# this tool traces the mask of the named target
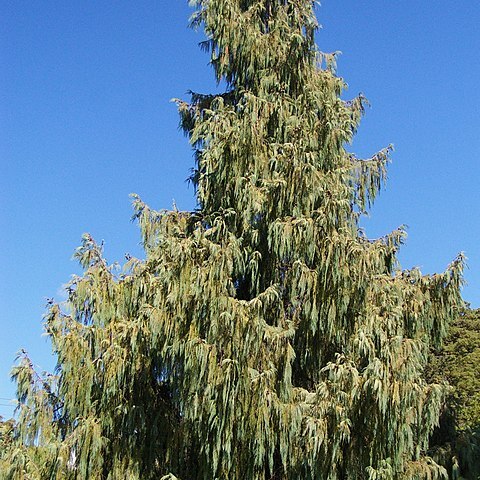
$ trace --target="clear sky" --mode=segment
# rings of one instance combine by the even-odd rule
[[[181,210],[194,208],[193,191],[185,181],[194,162],[188,143],[178,129],[178,117],[171,97],[188,98],[186,91],[213,92],[216,87],[207,57],[197,46],[203,35],[186,29],[190,12],[186,0],[128,1],[54,1],[0,0],[0,193],[0,250],[2,254],[0,281],[0,415],[9,416],[12,410],[7,401],[15,394],[8,374],[18,349],[27,349],[40,370],[54,367],[48,343],[42,335],[42,316],[47,298],[64,299],[61,288],[78,269],[70,258],[83,232],[89,232],[100,242],[103,238],[108,261],[122,260],[126,252],[142,257],[137,227],[131,224],[130,192],[136,192],[154,208],[171,208],[173,198]],[[472,0],[461,2],[446,1],[323,0],[317,14],[323,27],[316,38],[323,51],[342,50],[338,73],[349,83],[349,96],[364,92],[371,104],[351,151],[366,157],[392,142],[396,147],[387,185],[364,225],[369,236],[379,237],[402,224],[409,225],[409,238],[399,257],[404,268],[419,266],[424,273],[441,272],[460,250],[469,258],[464,297],[475,307],[480,307],[480,222],[479,186],[480,78],[480,3]]]

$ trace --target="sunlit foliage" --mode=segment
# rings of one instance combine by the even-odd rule
[[[364,97],[343,101],[344,81],[335,74],[335,54],[320,53],[313,40],[317,25],[311,0],[196,0],[192,24],[206,30],[206,48],[217,79],[227,86],[224,95],[192,95],[191,102],[178,101],[182,126],[195,151],[196,164],[192,177],[199,206],[195,212],[154,211],[134,196],[135,217],[140,225],[146,260],[129,259],[121,273],[105,262],[100,246],[87,234],[76,254],[86,273],[70,282],[68,303],[50,307],[45,324],[59,363],[55,376],[38,377],[25,356],[14,373],[18,386],[19,418],[13,447],[2,455],[9,468],[6,478],[57,479],[281,479],[444,479],[445,469],[426,456],[429,437],[438,420],[446,388],[423,380],[429,349],[439,346],[458,307],[463,258],[456,259],[444,273],[424,277],[418,270],[400,271],[395,256],[405,234],[402,228],[378,240],[367,240],[358,225],[359,218],[374,200],[385,177],[390,146],[364,161],[347,150],[363,113]]]
[[[428,375],[431,380],[437,382],[447,382],[452,388],[438,429],[436,429],[432,438],[432,452],[435,458],[447,467],[452,474],[452,478],[460,477],[472,480],[480,479],[480,310],[465,310],[453,323],[443,348],[436,352],[432,358],[428,367]]]

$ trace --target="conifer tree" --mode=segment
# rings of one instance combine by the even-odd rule
[[[402,228],[376,241],[365,238],[358,220],[374,200],[384,180],[390,147],[363,161],[347,150],[363,113],[365,99],[341,100],[345,82],[335,74],[335,55],[320,52],[313,41],[317,27],[312,0],[194,0],[193,26],[203,26],[216,78],[227,85],[224,95],[192,95],[191,102],[178,101],[182,125],[195,151],[196,165],[192,178],[198,201],[197,211],[154,211],[134,196],[134,211],[141,230],[146,260],[129,258],[121,274],[105,262],[100,246],[87,234],[76,254],[86,273],[70,282],[67,306],[50,305],[45,324],[58,360],[56,375],[37,375],[26,356],[15,369],[19,406],[14,445],[2,452],[6,478],[57,479],[296,479],[442,479],[446,471],[425,455],[430,433],[437,423],[445,388],[425,381],[423,372],[431,347],[439,345],[458,306],[463,258],[459,256],[444,273],[424,276],[417,269],[400,272],[395,255],[405,235]]]

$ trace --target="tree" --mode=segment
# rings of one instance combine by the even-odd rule
[[[435,431],[432,440],[432,452],[437,461],[446,466],[453,474],[455,470],[467,479],[476,480],[480,477],[480,380],[478,374],[480,362],[480,310],[464,310],[453,323],[443,347],[432,356],[428,369],[430,381],[447,382],[452,388],[446,407],[442,415],[440,425]]]
[[[136,196],[133,202],[146,253],[145,261],[129,258],[122,273],[105,263],[100,246],[87,234],[76,254],[86,273],[70,282],[67,308],[51,304],[45,324],[58,360],[57,377],[37,377],[26,357],[15,371],[20,405],[15,455],[28,478],[149,479],[165,478],[196,479],[401,479],[442,478],[446,471],[425,455],[430,433],[437,423],[446,389],[425,381],[423,373],[430,348],[439,345],[459,304],[463,257],[458,257],[444,273],[424,277],[417,269],[400,272],[395,255],[405,235],[402,228],[378,240],[368,240],[359,227],[359,219],[374,200],[385,177],[390,147],[363,161],[346,151],[362,116],[366,99],[341,100],[345,82],[335,75],[335,54],[321,53],[313,43],[317,25],[311,0],[196,0],[192,24],[204,27],[208,39],[202,45],[209,51],[216,78],[227,85],[224,95],[193,95],[190,103],[178,101],[182,126],[194,148],[197,164],[191,179],[196,189],[198,209],[192,212],[153,211]],[[18,478],[18,469],[12,468],[8,478]],[[31,453],[41,449],[41,463]]]
[[[11,419],[5,421],[1,415],[0,418],[0,451],[5,451],[11,448],[13,443],[14,421]],[[0,472],[5,471],[7,467],[7,465],[3,463],[1,456],[0,459]]]

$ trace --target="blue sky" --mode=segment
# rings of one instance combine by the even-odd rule
[[[171,208],[173,198],[181,209],[194,208],[193,192],[185,181],[193,162],[188,142],[178,130],[178,117],[171,97],[187,97],[186,91],[213,92],[216,87],[206,56],[197,46],[203,35],[186,29],[190,11],[185,0],[135,1],[0,1],[0,156],[2,168],[0,179],[0,250],[2,254],[0,285],[0,414],[8,416],[12,410],[7,401],[14,396],[8,373],[18,350],[25,347],[41,370],[53,368],[48,342],[42,335],[42,316],[47,297],[62,299],[62,287],[78,269],[70,258],[83,232],[90,232],[98,241],[104,239],[108,261],[123,260],[125,252],[141,256],[137,226],[131,224],[130,192],[136,192],[154,208]],[[464,296],[474,307],[480,307],[480,226],[479,180],[480,80],[480,3],[469,0],[460,4],[448,1],[323,0],[318,16],[323,28],[316,38],[323,51],[342,50],[338,72],[349,83],[348,97],[363,92],[371,103],[351,151],[366,157],[392,142],[396,147],[387,185],[363,225],[370,237],[380,236],[403,224],[409,225],[409,238],[399,257],[404,268],[419,266],[425,274],[443,270],[460,250],[469,257]]]

